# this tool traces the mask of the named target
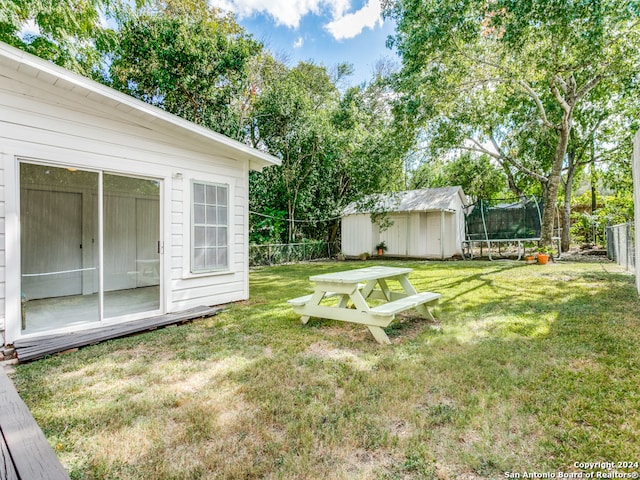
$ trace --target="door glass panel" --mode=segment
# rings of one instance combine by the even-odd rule
[[[21,328],[23,333],[32,333],[99,321],[98,274],[97,252],[99,247],[98,234],[95,228],[97,216],[98,173],[84,171],[73,168],[61,168],[25,163],[20,163],[21,280],[22,316]]]
[[[160,306],[160,265],[159,244],[160,236],[159,181],[107,174],[103,175],[104,231],[104,318],[111,318],[135,313],[158,310]]]

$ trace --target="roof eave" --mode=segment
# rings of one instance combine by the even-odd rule
[[[67,70],[52,63],[4,43],[0,41],[0,56],[16,63],[16,70],[27,69],[35,69],[38,73],[36,78],[41,74],[54,76],[57,80],[54,85],[62,87],[61,82],[85,90],[88,95],[96,95],[115,103],[112,107],[118,109],[129,108],[134,110],[161,122],[187,131],[201,138],[214,143],[224,148],[231,149],[241,154],[240,156],[249,161],[249,168],[253,170],[260,170],[266,166],[281,165],[281,160],[219,133],[186,120],[161,109],[75,73]]]

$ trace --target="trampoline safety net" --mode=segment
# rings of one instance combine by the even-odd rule
[[[472,205],[473,208],[468,208],[465,216],[467,232],[467,240],[512,240],[535,239],[539,238],[541,233],[541,213],[543,209],[542,202],[534,197],[523,201],[496,203],[491,204],[485,201],[480,201]]]

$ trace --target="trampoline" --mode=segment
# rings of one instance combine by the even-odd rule
[[[541,234],[542,215],[543,205],[542,201],[533,196],[527,199],[486,201],[482,200],[467,207],[465,213],[466,233],[462,248],[464,258],[474,258],[474,246],[479,244],[482,253],[482,247],[486,245],[489,259],[493,260],[491,251],[493,246],[497,246],[500,252],[501,245],[510,243],[517,246],[518,261],[520,260],[526,248],[525,242],[539,242]],[[560,255],[560,236],[553,236],[552,240],[558,243],[558,259]]]

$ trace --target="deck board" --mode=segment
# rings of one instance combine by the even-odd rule
[[[19,480],[19,478],[9,452],[8,445],[7,445],[3,435],[0,435],[0,480]]]
[[[114,324],[70,333],[47,335],[41,335],[19,339],[13,342],[19,361],[27,361],[36,359],[46,355],[60,352],[65,350],[89,345],[112,339],[117,338],[152,329],[214,315],[224,309],[220,307],[207,307],[203,306],[180,312],[156,316],[124,323]]]
[[[33,480],[70,480],[68,475],[25,404],[19,396],[13,384],[4,371],[0,366],[0,428],[1,434],[0,449],[4,465],[0,465],[0,480],[11,480],[26,479]]]

